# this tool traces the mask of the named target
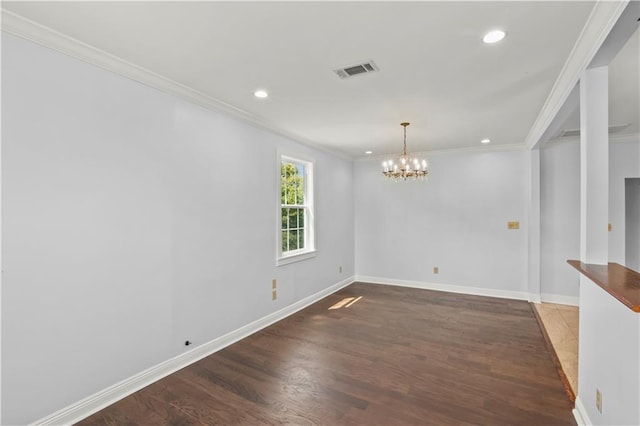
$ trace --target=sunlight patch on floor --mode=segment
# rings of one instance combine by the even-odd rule
[[[362,295],[358,297],[348,297],[341,300],[330,307],[329,306],[328,310],[332,310],[339,309],[345,307],[347,308],[351,306],[355,303],[362,299]]]

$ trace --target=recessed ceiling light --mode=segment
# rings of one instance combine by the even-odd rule
[[[258,98],[267,98],[268,96],[268,95],[267,91],[263,90],[257,90],[254,92],[254,96]]]
[[[482,39],[484,43],[490,44],[495,43],[500,41],[504,38],[506,34],[504,31],[500,30],[495,30],[486,34]]]
[[[481,142],[483,144],[487,144],[491,142],[490,139],[486,138],[484,139],[482,139]]]
[[[373,153],[372,151],[368,150],[369,151],[365,151],[365,154],[369,155]]]

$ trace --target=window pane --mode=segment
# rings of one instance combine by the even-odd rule
[[[286,165],[283,161],[281,164],[281,204],[286,204],[287,194],[286,192],[287,186],[285,183],[286,181]]]
[[[286,230],[288,227],[288,210],[290,210],[286,208],[282,208],[281,211],[281,228],[282,230]]]
[[[300,228],[304,228],[305,226],[305,211],[304,209],[300,209],[299,212],[298,227]]]
[[[282,252],[284,253],[288,251],[288,231],[282,231]]]
[[[289,235],[288,242],[289,240],[289,245],[288,247],[289,251],[296,250],[298,249],[298,239],[297,241],[298,235],[298,231],[296,230],[291,230],[293,231],[289,231]]]
[[[302,165],[298,165],[298,170],[300,177],[299,181],[296,183],[298,184],[297,191],[297,203],[301,205],[305,204],[304,203],[304,190],[305,186],[304,177],[305,176],[304,171],[304,166]]]
[[[304,236],[305,236],[304,229],[300,229],[298,233],[299,240],[298,245],[299,248],[301,249],[305,247]]]
[[[302,164],[290,162],[283,162],[281,166],[281,204],[301,204],[303,199],[304,183],[304,167]]]
[[[288,227],[289,229],[293,229],[298,228],[298,219],[299,211],[301,210],[292,208],[290,209],[289,210],[289,218]]]

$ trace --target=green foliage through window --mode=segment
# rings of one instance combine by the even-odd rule
[[[286,160],[282,160],[281,165],[281,205],[282,253],[303,249],[305,248],[305,214],[306,210],[305,201],[305,168],[304,164]]]

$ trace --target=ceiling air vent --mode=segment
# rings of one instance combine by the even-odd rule
[[[344,79],[363,74],[380,71],[373,61],[369,61],[364,63],[348,66],[333,70],[340,78]]]
[[[580,129],[574,129],[572,130],[564,130],[556,137],[561,138],[580,137]],[[631,125],[629,124],[625,124],[623,125],[609,126],[608,133],[613,134],[617,133],[625,129]]]

